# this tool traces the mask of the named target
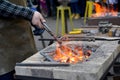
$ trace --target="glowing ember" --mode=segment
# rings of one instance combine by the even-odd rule
[[[93,16],[90,17],[98,17],[111,16],[117,16],[118,11],[116,9],[115,11],[112,4],[108,7],[102,4],[96,3],[94,3],[95,9],[95,13],[91,15]]]
[[[57,47],[53,56],[53,59],[56,61],[66,63],[73,63],[73,64],[84,61],[84,60],[88,59],[92,52],[91,50],[87,48],[83,48],[82,46],[74,45],[64,45],[60,47]]]

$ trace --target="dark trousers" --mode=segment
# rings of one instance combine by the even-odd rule
[[[15,71],[12,71],[3,75],[0,75],[0,80],[14,80],[14,75]]]
[[[118,10],[120,13],[120,0],[118,0]]]
[[[80,13],[81,17],[84,17],[86,5],[86,0],[79,0],[78,3],[78,4],[80,8]]]
[[[74,13],[80,14],[80,9],[78,5],[78,2],[73,2],[75,3],[70,3],[71,9],[73,14]]]
[[[48,11],[49,17],[51,15],[52,16],[56,16],[56,8],[58,4],[57,5],[57,0],[46,0]]]

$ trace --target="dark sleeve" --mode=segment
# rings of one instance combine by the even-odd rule
[[[3,17],[10,17],[14,18],[17,17],[24,18],[30,21],[31,21],[34,13],[35,12],[26,7],[25,9],[25,7],[16,5],[5,0],[0,0],[0,16]]]

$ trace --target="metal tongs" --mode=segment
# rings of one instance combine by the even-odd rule
[[[60,46],[62,44],[62,40],[58,39],[57,37],[52,31],[49,27],[44,21],[43,24],[43,25],[46,31],[57,41]]]

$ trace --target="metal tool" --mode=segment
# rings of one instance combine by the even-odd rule
[[[62,41],[59,39],[57,37],[52,31],[49,27],[44,21],[43,23],[44,27],[47,32],[60,44],[61,46]]]
[[[86,37],[76,36],[68,36],[68,38],[69,40],[67,41],[118,41],[118,44],[120,44],[120,38],[118,37],[88,37],[90,36]]]
[[[47,61],[53,62],[57,62],[46,53],[48,52],[40,52],[41,55],[45,57],[46,60],[47,58]]]

